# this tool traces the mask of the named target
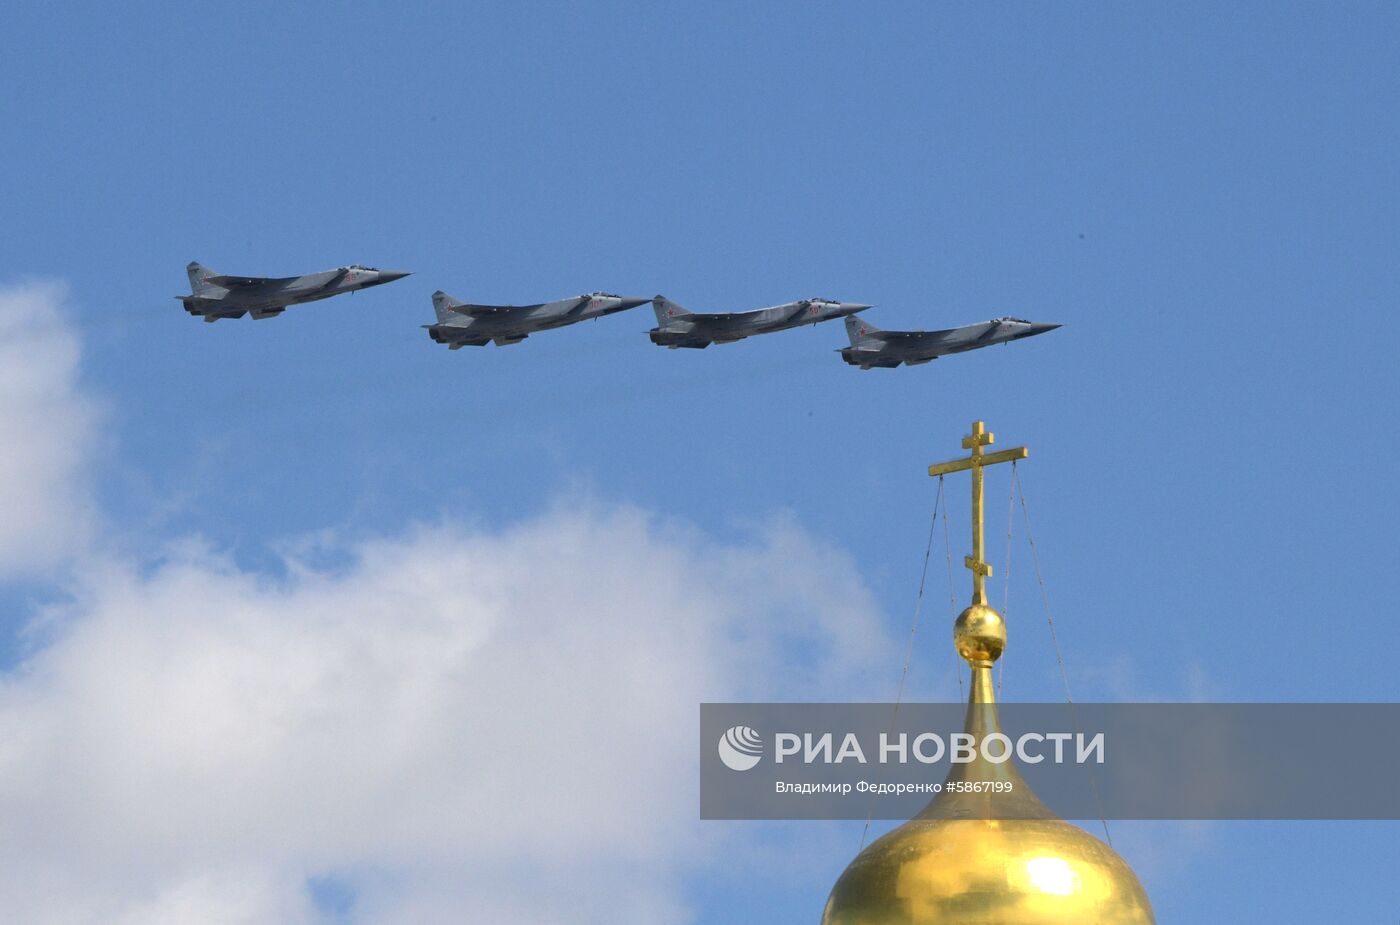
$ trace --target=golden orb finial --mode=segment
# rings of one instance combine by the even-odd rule
[[[974,667],[988,667],[1002,655],[1007,641],[1007,632],[1003,617],[993,608],[986,604],[974,603],[960,614],[954,623],[954,639],[958,654]]]

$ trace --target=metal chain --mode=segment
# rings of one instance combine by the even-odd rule
[[[906,653],[897,690],[891,722],[890,732],[893,733],[906,684],[915,644],[916,635],[919,624],[933,540],[943,496],[943,480],[940,476],[926,547],[917,597],[906,649]],[[873,817],[874,799],[873,794],[861,838],[859,851],[863,849]]]
[[[1014,501],[1016,484],[1014,478],[1009,481],[1008,498],[1008,520],[1006,562],[1003,583],[1003,607],[1001,613],[1004,621],[1009,619],[1009,595],[1011,576],[1012,552],[1012,535],[1014,520]],[[1004,651],[998,665],[998,676],[997,693],[999,698],[1003,691],[1006,656]],[[1012,460],[1013,475],[1017,461]]]
[[[950,617],[955,622],[958,615],[951,557],[951,546],[948,523],[947,504],[943,508],[943,521],[948,581]],[[961,662],[955,649],[953,653],[954,670],[958,685],[959,697],[960,702],[964,701],[963,687],[961,669]],[[939,476],[940,490],[941,495],[944,476]]]
[[[1047,591],[1029,518],[1025,495],[1019,479],[1019,473],[1013,461],[1012,468],[1013,488],[1019,496],[1027,533],[1028,543],[1032,557],[1058,666],[1068,703],[1072,704],[1073,700],[1061,648],[1050,608]]]
[[[1073,724],[1078,728],[1077,718],[1064,661],[1049,603],[1047,591],[1031,527],[1025,495],[1014,461],[1012,467],[1013,487],[1020,499],[1029,545],[1053,645]],[[1112,839],[1102,807],[1102,803],[1094,774],[1090,767],[1089,772],[1090,783],[1107,843],[1112,848]]]

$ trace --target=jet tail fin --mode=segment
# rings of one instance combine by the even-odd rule
[[[880,335],[884,332],[855,315],[846,315],[845,325],[852,347],[858,348],[875,346],[882,342]]]
[[[433,295],[432,299],[436,315],[439,323],[445,323],[453,317],[455,307],[465,304],[438,289]]]
[[[196,261],[191,261],[187,266],[187,274],[191,287],[192,294],[196,296],[217,298],[227,293],[226,289],[208,281],[211,277],[218,276],[215,272]]]
[[[652,301],[658,324],[663,327],[679,319],[685,318],[691,315],[689,311],[661,295],[657,295]]]

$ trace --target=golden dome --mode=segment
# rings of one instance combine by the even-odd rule
[[[1055,817],[1022,780],[1013,760],[998,764],[986,761],[979,747],[974,762],[954,766],[947,781],[1009,781],[1014,786],[1009,794],[951,793],[946,786],[918,816],[872,843],[856,857],[838,880],[826,905],[821,925],[1152,925],[1154,920],[1148,897],[1130,867],[1107,845],[1078,827]],[[1006,632],[1000,615],[982,602],[964,612],[954,633],[959,650],[972,666],[972,687],[965,730],[978,738],[999,730],[991,676],[991,662],[1000,655]]]
[[[1148,898],[1128,865],[1105,844],[1077,827],[1058,819],[1016,820],[914,819],[872,844],[847,868],[833,890],[822,919],[823,925],[1123,925],[1149,925],[1154,922]]]

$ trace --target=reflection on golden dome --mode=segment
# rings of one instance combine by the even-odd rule
[[[845,871],[831,894],[822,921],[824,925],[1119,925],[1154,922],[1146,895],[1130,868],[1109,847],[1080,828],[1059,820],[931,820],[915,819],[869,846]]]

